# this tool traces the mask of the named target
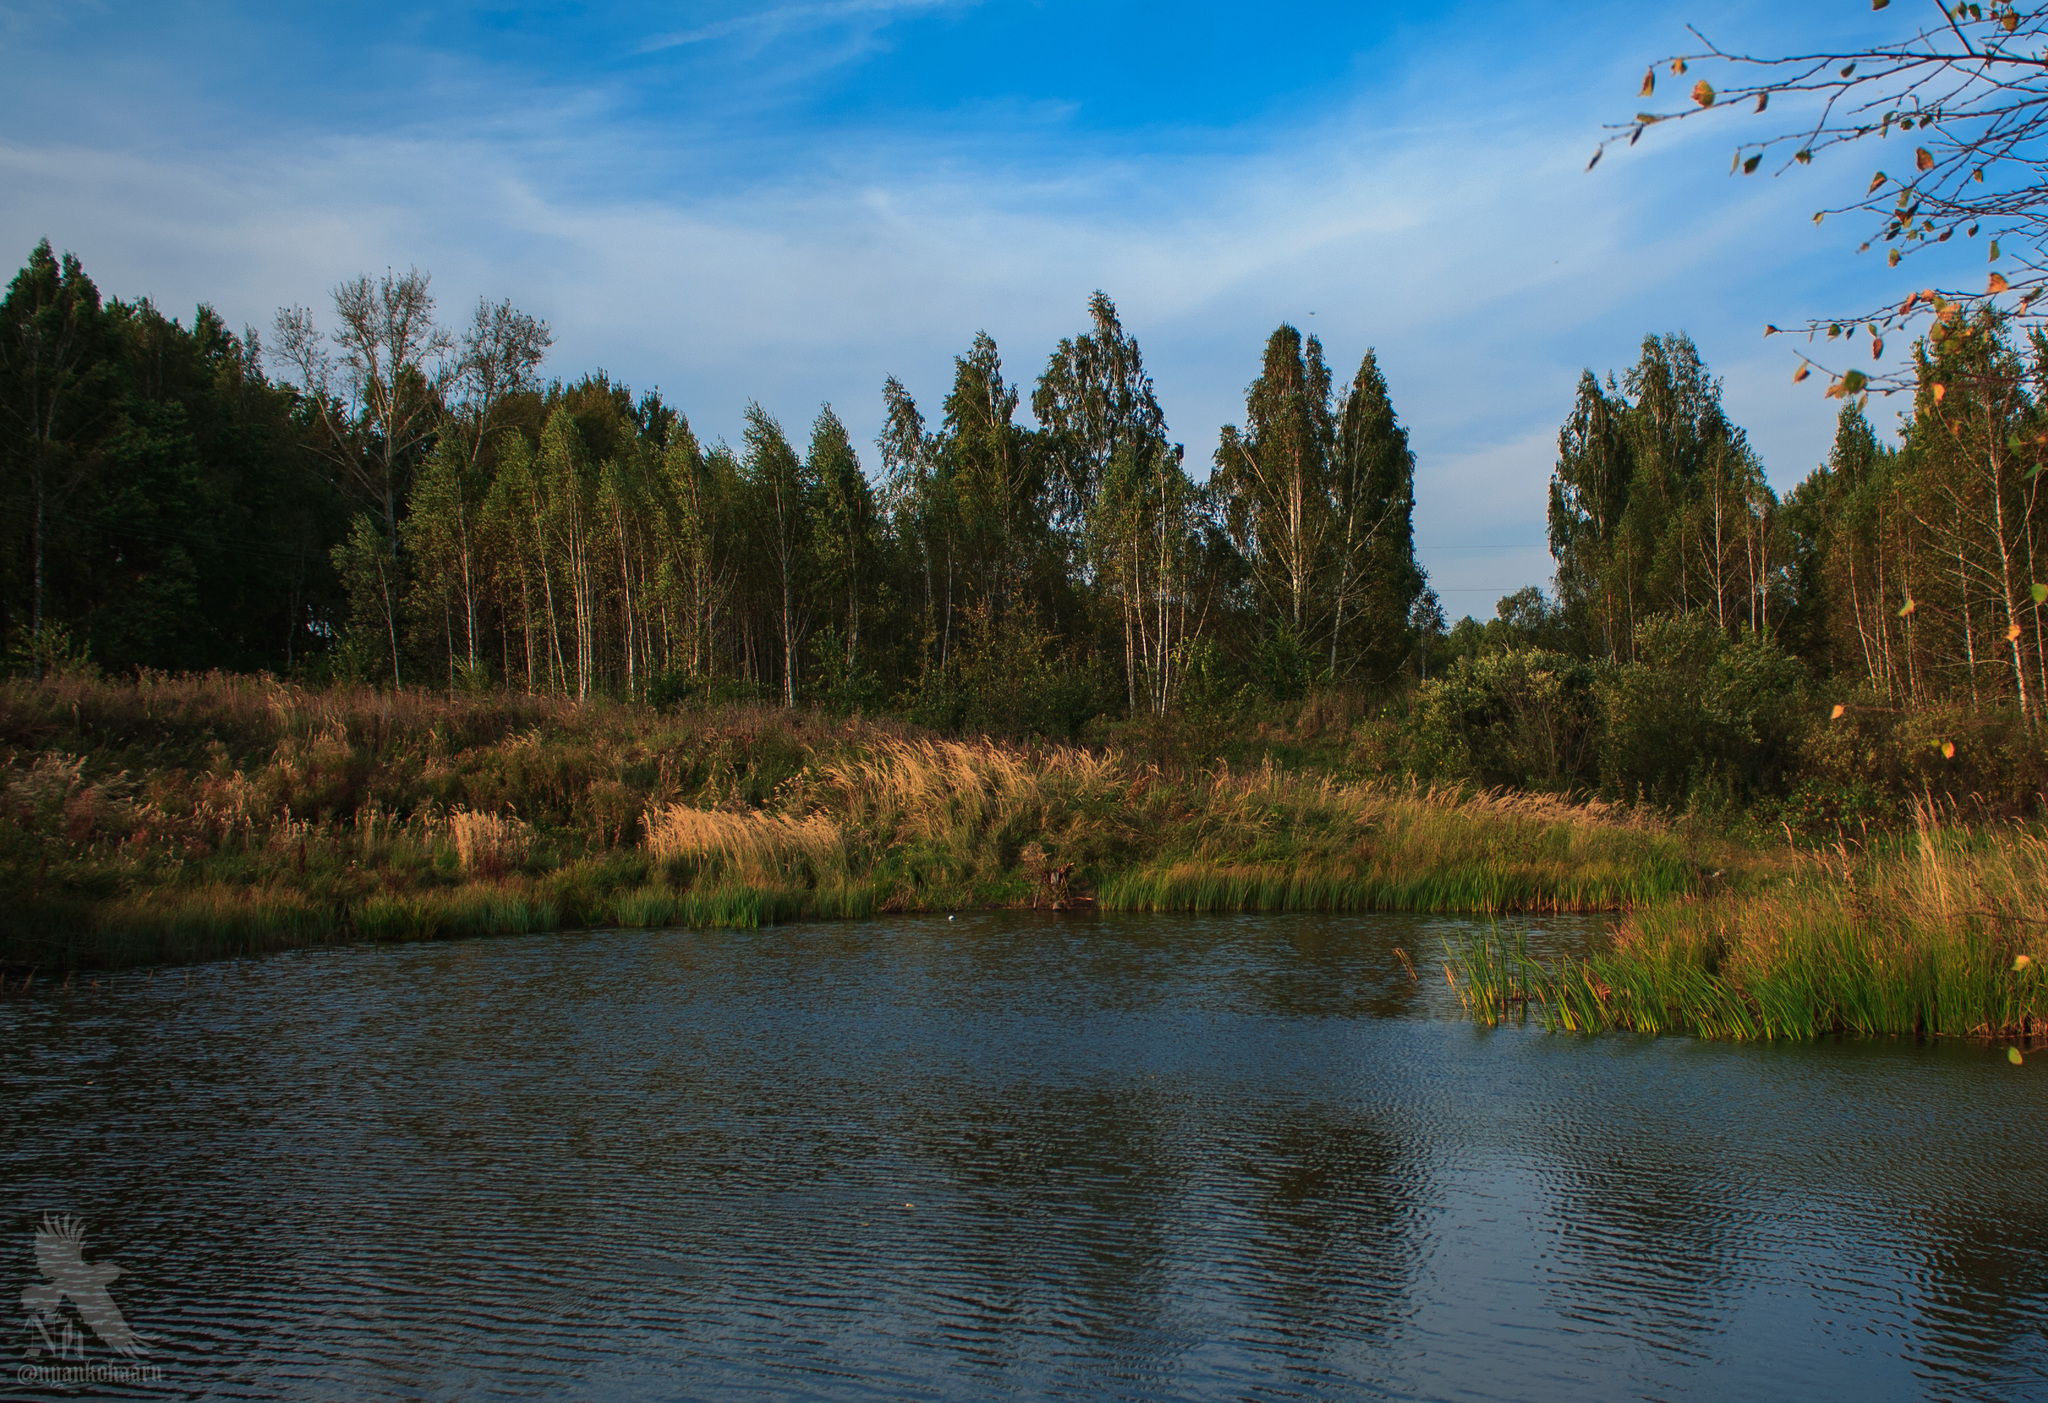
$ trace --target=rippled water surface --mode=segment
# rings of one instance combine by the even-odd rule
[[[606,933],[312,952],[0,998],[0,1294],[12,1381],[27,1323],[15,1301],[37,1279],[30,1226],[52,1210],[87,1224],[86,1257],[121,1265],[110,1293],[164,1372],[158,1396],[974,1399],[2048,1397],[2048,1056],[2013,1068],[2000,1048],[1882,1042],[1763,1047],[1477,1029],[1454,1019],[1433,954],[1456,923],[1389,916],[1062,920],[969,916],[733,932]]]

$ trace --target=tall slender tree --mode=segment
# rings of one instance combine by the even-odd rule
[[[1720,382],[1709,373],[1688,336],[1647,336],[1639,360],[1618,383],[1583,375],[1576,403],[1559,436],[1559,455],[1551,483],[1549,525],[1560,609],[1590,650],[1615,659],[1630,657],[1638,624],[1659,614],[1705,612],[1731,636],[1744,628],[1768,629],[1785,570],[1776,500],[1745,437],[1722,411]]]
[[[1060,341],[1033,391],[1032,410],[1042,429],[1041,447],[1051,465],[1050,484],[1055,520],[1066,529],[1077,529],[1085,521],[1102,475],[1121,449],[1132,448],[1134,462],[1147,461],[1166,440],[1166,423],[1136,341],[1124,331],[1111,298],[1098,289],[1089,300],[1090,331]]]
[[[336,327],[331,334],[321,331],[310,309],[293,305],[277,312],[275,360],[296,375],[323,434],[317,439],[339,478],[376,515],[395,554],[399,544],[399,518],[410,468],[441,428],[444,392],[457,372],[454,337],[435,321],[429,275],[414,267],[403,275],[388,272],[376,281],[365,274],[336,286],[332,295]]]
[[[803,462],[792,448],[778,422],[756,401],[746,409],[746,475],[760,510],[760,534],[773,593],[773,624],[781,655],[781,689],[785,706],[796,704],[802,647],[813,621],[813,525],[816,490]]]
[[[986,332],[979,332],[966,356],[956,357],[954,385],[946,400],[941,449],[950,459],[952,485],[968,554],[978,581],[977,602],[997,621],[1017,606],[1027,576],[1043,555],[1048,526],[1045,476],[1040,456],[1034,450],[1028,432],[1014,422],[1020,392],[1005,382],[998,348]]]
[[[820,590],[830,601],[843,651],[841,662],[849,680],[861,671],[860,643],[863,617],[872,599],[879,553],[874,497],[846,429],[829,404],[822,407],[814,423],[805,474],[815,486],[817,512],[816,535]]]
[[[1330,377],[1319,340],[1283,323],[1268,339],[1261,373],[1247,391],[1245,427],[1225,426],[1217,452],[1215,481],[1222,498],[1227,529],[1248,564],[1263,615],[1304,648],[1322,635],[1325,623],[1319,589],[1335,518],[1329,466],[1334,437]]]
[[[1378,682],[1391,676],[1407,654],[1409,613],[1425,581],[1415,558],[1412,527],[1415,457],[1396,415],[1374,352],[1368,349],[1339,409],[1332,465],[1333,519],[1330,535],[1334,567],[1331,587],[1330,672],[1333,678],[1359,672]]]

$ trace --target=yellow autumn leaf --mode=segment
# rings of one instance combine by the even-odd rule
[[[1874,175],[1866,193],[1873,193],[1877,190],[1885,183],[1886,177],[1882,171],[1878,171]]]
[[[1837,720],[1841,718],[1845,715],[1846,709],[1846,705],[1837,703],[1833,706],[1829,720]]]
[[[1944,384],[1936,382],[1930,385],[1930,394],[1935,404],[1939,405],[1944,400],[1946,388]]]
[[[1909,617],[1917,610],[1917,602],[1909,597],[1897,612],[1899,617],[1904,618]]]
[[[1715,91],[1710,83],[1703,79],[1697,82],[1692,92],[1693,100],[1700,106],[1704,108],[1713,106],[1715,99]]]
[[[1935,160],[1931,153],[1925,147],[1916,148],[1915,159],[1917,168],[1923,172],[1933,169]]]
[[[1955,756],[1955,744],[1951,741],[1944,741],[1941,746],[1941,752],[1944,758],[1951,759]]]
[[[1655,85],[1654,66],[1646,71],[1638,96],[1648,97],[1653,94]]]
[[[2008,291],[2010,285],[2004,277],[1996,272],[1990,275],[1988,286],[1988,294],[1993,295]]]
[[[1802,364],[1796,371],[1792,378],[1794,383],[1799,383],[1810,377],[1811,370],[1810,365],[1806,364]]]
[[[2014,1065],[2023,1065],[2024,1060],[2023,1055],[2017,1047],[2007,1047],[2007,1057],[2009,1062]]]
[[[2006,633],[2006,640],[2009,642],[2017,641],[2022,635],[2023,631],[2020,625],[2016,623],[2010,625]]]

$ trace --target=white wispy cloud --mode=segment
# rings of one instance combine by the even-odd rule
[[[765,41],[821,27],[862,21],[887,22],[911,13],[950,7],[957,8],[972,0],[828,0],[824,3],[786,5],[649,37],[638,46],[638,52],[649,53],[732,38]]]

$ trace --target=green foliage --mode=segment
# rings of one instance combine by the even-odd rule
[[[1640,626],[1633,642],[1634,660],[1605,672],[1599,690],[1604,726],[1599,745],[1600,786],[1611,795],[1672,806],[1727,810],[1782,791],[1790,781],[1810,722],[1806,669],[1767,638],[1749,633],[1733,643],[1708,619],[1697,616],[1650,619]]]
[[[1562,652],[1573,651],[1579,637],[1561,608],[1552,602],[1539,587],[1527,586],[1497,601],[1495,618],[1482,623],[1469,615],[1459,620],[1433,648],[1433,653],[1446,659],[1521,649]]]
[[[1646,908],[1622,924],[1613,950],[1545,967],[1523,956],[1513,961],[1515,980],[1551,1027],[1574,1031],[1682,1032],[1733,1039],[1805,1038],[1831,1033],[2036,1039],[2048,1032],[2048,982],[2041,974],[2038,933],[2048,879],[2039,834],[1997,827],[1971,832],[1940,822],[1946,816],[1923,804],[1917,833],[1903,844],[1856,850],[1843,843],[1759,891]]]
[[[1558,790],[1587,787],[1593,778],[1599,721],[1594,668],[1563,654],[1518,648],[1459,657],[1449,668],[1417,689],[1405,730],[1409,765],[1422,776],[1467,781],[1486,787],[1505,786]]]
[[[1336,573],[1332,590],[1331,674],[1381,683],[1392,676],[1410,652],[1409,615],[1424,587],[1424,576],[1414,556],[1412,523],[1415,461],[1405,430],[1399,424],[1376,355],[1368,350],[1339,408],[1332,463],[1335,518],[1331,541]]]
[[[1084,662],[1073,657],[1063,638],[1041,624],[1034,611],[1027,610],[996,619],[984,608],[968,613],[946,666],[929,674],[905,700],[905,712],[919,723],[943,732],[1014,738],[1073,739],[1101,707],[1094,679]]]
[[[24,625],[15,629],[0,665],[7,675],[45,676],[51,674],[95,675],[97,671],[91,660],[89,645],[73,637],[70,630],[62,623],[47,623],[39,636]]]
[[[57,257],[43,242],[0,299],[0,522],[0,632],[38,637],[59,625],[107,667],[295,667],[330,630],[335,591],[327,553],[344,528],[332,488],[307,471],[300,451],[306,437],[295,394],[264,379],[252,340],[230,335],[212,309],[200,306],[187,328],[147,303],[105,302],[74,256]]]
[[[350,602],[350,617],[337,645],[337,667],[343,676],[356,680],[403,682],[400,642],[402,596],[405,588],[399,560],[386,537],[367,513],[357,514],[347,540],[332,550],[335,571]]]
[[[1611,376],[1604,387],[1588,370],[1561,436],[1549,507],[1549,541],[1556,561],[1560,609],[1591,655],[1627,660],[1640,623],[1657,615],[1702,613],[1731,636],[1743,627],[1766,632],[1782,603],[1776,568],[1784,552],[1777,523],[1778,505],[1741,430],[1728,421],[1721,406],[1719,381],[1710,375],[1688,336],[1646,337],[1640,359],[1618,385]]]
[[[1539,909],[1632,903],[1683,887],[1690,878],[1670,833],[1597,806],[1425,792],[1264,765],[1163,770],[1146,760],[1046,743],[965,742],[758,705],[662,713],[621,703],[496,696],[451,701],[419,690],[309,689],[217,675],[118,682],[73,675],[1,682],[0,881],[19,899],[0,919],[0,961],[106,963],[204,957],[347,939],[433,939],[555,926],[682,921],[735,923],[1027,901],[1050,866],[1073,862],[1073,891],[1114,904]],[[1056,671],[1042,668],[975,694],[1009,698],[1007,724],[1045,734],[1062,723]],[[1348,726],[1347,709],[1322,697],[1297,722],[1303,734]]]

